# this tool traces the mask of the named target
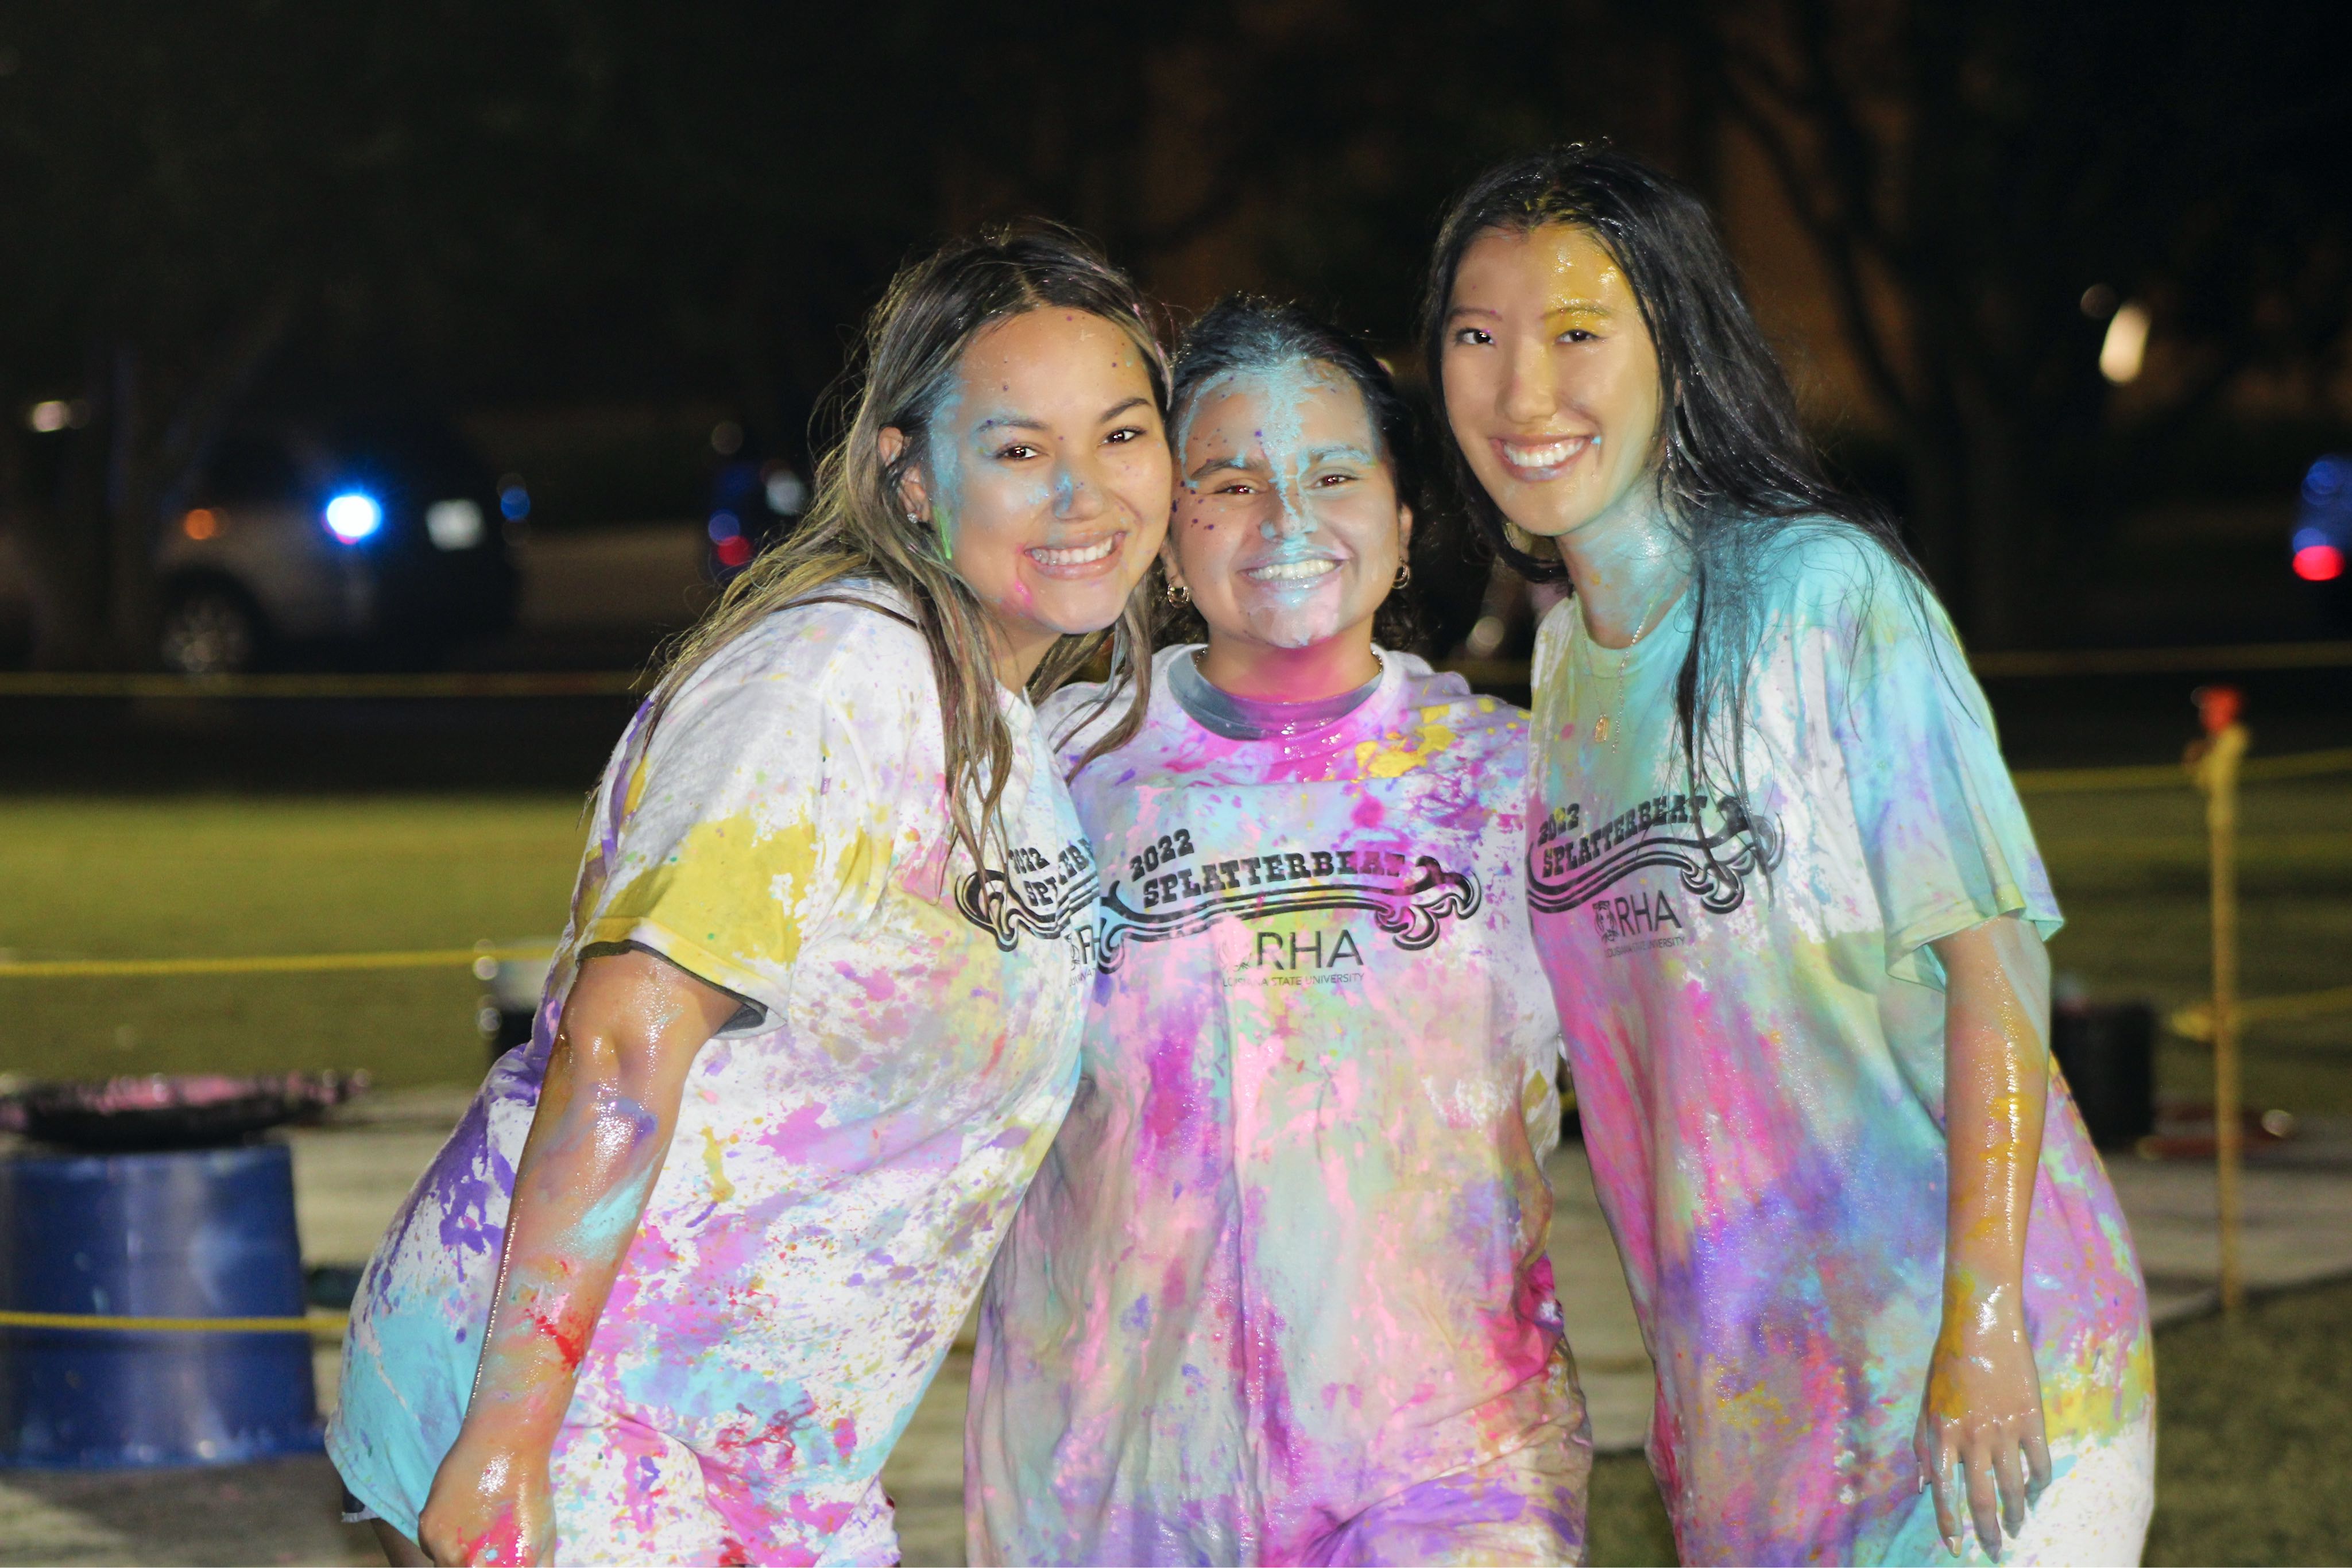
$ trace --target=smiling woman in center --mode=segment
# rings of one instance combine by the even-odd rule
[[[1519,886],[1528,747],[1524,715],[1375,640],[1376,622],[1408,580],[1417,473],[1412,417],[1383,368],[1359,343],[1291,308],[1237,298],[1206,313],[1179,355],[1173,411],[1179,479],[1164,566],[1170,600],[1197,608],[1207,638],[1159,654],[1141,728],[1125,740],[1110,726],[1129,687],[1066,687],[1040,709],[1103,870],[1097,964],[1074,1107],[1008,1236],[983,1302],[969,1411],[967,1511],[974,1563],[1571,1563],[1581,1560],[1590,1441],[1546,1256],[1550,1201],[1540,1162],[1559,1135],[1559,1021],[1542,985]]]

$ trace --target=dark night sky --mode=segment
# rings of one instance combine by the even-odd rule
[[[715,402],[772,431],[797,431],[858,316],[909,247],[987,217],[1039,211],[1077,222],[1180,307],[1241,285],[1298,296],[1392,345],[1402,336],[1436,209],[1484,162],[1551,140],[1612,135],[1714,196],[1759,286],[1764,316],[1821,374],[1815,410],[1857,442],[1957,584],[1972,517],[2036,508],[2088,539],[2105,492],[2177,461],[2236,463],[2222,425],[2346,426],[2352,244],[2347,8],[2028,0],[1373,4],[1315,2],[1065,9],[998,18],[933,0],[884,6],[625,3],[99,4],[0,9],[0,401],[91,394],[124,362],[139,367],[140,429],[154,438],[242,399],[332,399],[394,383],[455,408]],[[2093,370],[2100,331],[2078,303],[2094,283],[2147,302],[2158,325],[2147,382],[2118,395]],[[2019,452],[2005,495],[1980,495],[1987,450]]]

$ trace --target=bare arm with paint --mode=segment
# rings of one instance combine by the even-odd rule
[[[437,1471],[419,1524],[420,1544],[435,1563],[511,1563],[550,1562],[555,1544],[548,1469],[551,1448],[572,1398],[579,1367],[673,1137],[688,1071],[702,1047],[738,1010],[737,999],[647,952],[633,951],[587,959],[566,1001],[530,1134],[518,1165],[498,1288],[471,1401],[457,1439]]]
[[[2049,963],[2039,932],[2021,916],[2006,915],[1931,944],[1947,973],[1946,1100],[1949,1171],[1943,1317],[1915,1440],[1924,1480],[1932,1486],[1938,1526],[1948,1549],[1959,1553],[1959,1487],[1987,1554],[1999,1557],[2003,1525],[2013,1536],[2051,1478],[2039,1384],[2022,1303],[2025,1243],[2042,1144],[2048,1082]],[[1965,1473],[1959,1486],[1952,1476],[1956,1461]]]

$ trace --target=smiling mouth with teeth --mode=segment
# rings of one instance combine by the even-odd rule
[[[1327,559],[1276,562],[1246,570],[1243,574],[1255,581],[1275,583],[1293,583],[1310,580],[1338,570],[1339,562]]]
[[[1496,442],[1499,454],[1509,467],[1525,473],[1538,474],[1564,467],[1594,444],[1594,437],[1585,435],[1566,437],[1538,444],[1502,439]]]
[[[1118,549],[1121,536],[1110,534],[1090,546],[1057,549],[1037,548],[1026,551],[1040,565],[1059,567],[1086,565],[1105,559]]]

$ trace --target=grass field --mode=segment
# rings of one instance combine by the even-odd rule
[[[583,830],[578,797],[0,801],[0,948],[16,959],[254,955],[453,947],[551,935],[561,927]],[[2162,1498],[2148,1559],[2159,1563],[2338,1562],[2352,1530],[2352,1285],[2261,1302],[2239,1326],[2200,1321],[2160,1332]],[[154,1071],[364,1067],[386,1085],[473,1080],[484,1065],[472,1019],[480,988],[462,969],[127,980],[0,978],[0,1071],[38,1078]],[[2199,998],[2207,984],[2206,869],[2200,802],[2187,791],[2040,796],[2029,802],[2069,924],[2053,946],[2053,961],[2101,998],[2147,997],[2168,1009]],[[2245,984],[2250,995],[2290,994],[2352,984],[2352,779],[2251,789],[2244,804]],[[2266,1028],[2251,1038],[2246,1079],[2252,1102],[2315,1114],[2352,1114],[2352,1014]],[[1663,1513],[1639,1458],[1603,1459],[1592,1492],[1594,1563],[1671,1563]],[[2179,1099],[2205,1099],[2208,1064],[2200,1048],[2173,1040],[2159,1060],[2162,1092]]]
[[[562,925],[583,831],[577,797],[425,797],[388,799],[0,800],[0,947],[19,959],[261,955],[457,947],[556,933]],[[0,1071],[37,1077],[190,1069],[366,1068],[386,1085],[472,1079],[482,1066],[472,1021],[479,985],[457,968],[336,974],[139,979],[0,979]],[[2204,843],[2198,800],[2182,791],[2041,796],[2029,802],[2070,925],[2053,944],[2056,967],[2082,977],[2095,997],[2147,997],[2168,1009],[2201,995],[2207,976]],[[2245,986],[2255,996],[2352,985],[2352,779],[2256,788],[2246,795],[2243,855]],[[2307,1113],[2352,1114],[2352,1013],[2263,1027],[2251,1040],[2246,1078],[2252,1101]],[[2172,1040],[2159,1062],[2165,1093],[2205,1099],[2202,1048]]]
[[[0,802],[0,946],[16,959],[242,956],[446,948],[554,934],[561,929],[583,832],[579,799],[434,799]],[[481,988],[463,967],[276,976],[0,980],[0,1071],[37,1077],[143,1071],[364,1068],[387,1085],[474,1080],[486,1065],[472,1019]]]

